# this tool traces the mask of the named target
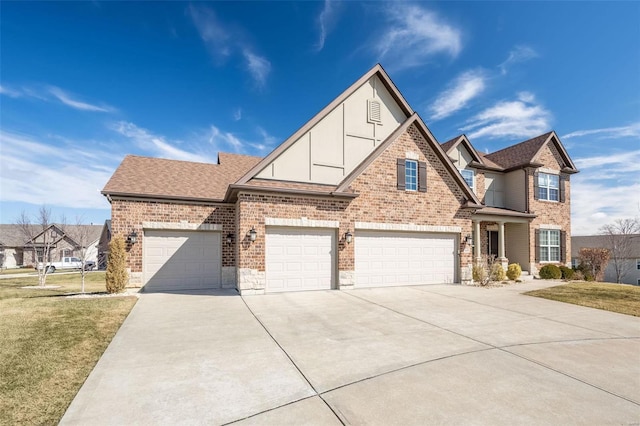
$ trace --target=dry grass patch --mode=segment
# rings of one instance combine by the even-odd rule
[[[137,300],[133,297],[82,299],[71,299],[61,296],[70,292],[77,292],[80,287],[80,274],[51,276],[46,281],[61,287],[49,290],[27,290],[19,287],[37,284],[37,277],[0,280],[0,378],[0,424],[56,424],[59,420]],[[90,284],[86,287],[92,291],[104,291],[104,272],[91,272],[87,277]]]
[[[527,292],[527,295],[605,310],[635,316],[640,316],[640,287],[621,284],[575,282],[548,288]]]

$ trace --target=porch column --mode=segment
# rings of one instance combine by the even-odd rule
[[[499,229],[498,234],[498,261],[502,263],[505,268],[508,261],[505,255],[505,222],[498,222]]]
[[[480,263],[481,259],[481,242],[480,225],[480,221],[473,221],[474,229],[474,259],[476,263]]]

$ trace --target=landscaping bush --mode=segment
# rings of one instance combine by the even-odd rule
[[[482,285],[486,285],[489,281],[487,271],[483,264],[474,264],[472,270],[472,275],[473,281]]]
[[[112,239],[109,245],[109,249],[108,262],[106,272],[106,289],[108,293],[118,293],[123,291],[128,281],[128,276],[126,268],[126,255],[124,238],[120,235],[115,235]]]
[[[559,279],[562,277],[562,273],[559,267],[555,265],[545,265],[540,269],[539,274],[540,278],[545,279]]]
[[[565,266],[560,266],[560,270],[562,275],[562,279],[569,280],[573,279],[574,273],[573,269],[570,268]]]
[[[502,281],[506,279],[506,277],[504,269],[500,263],[495,263],[493,264],[492,264],[490,273],[491,281]]]
[[[573,279],[579,280],[577,279],[579,279],[587,281],[595,281],[595,278],[589,265],[585,264],[586,263],[582,263],[576,268]],[[577,277],[579,276],[580,278]]]
[[[520,265],[516,263],[508,264],[508,268],[506,274],[506,275],[508,279],[514,281],[521,277],[522,270]]]

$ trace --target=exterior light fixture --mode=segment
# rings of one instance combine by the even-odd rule
[[[352,242],[353,236],[351,232],[349,231],[347,231],[344,236],[346,242],[349,244]]]
[[[471,245],[473,245],[473,238],[471,234],[467,234],[465,238],[465,242]]]
[[[137,233],[134,231],[133,231],[128,235],[127,242],[131,244],[135,244],[137,241]]]
[[[234,237],[234,234],[230,233],[228,233],[226,237],[226,241],[228,245],[232,245]]]
[[[251,242],[253,242],[256,240],[257,236],[257,232],[255,228],[256,227],[252,227],[248,234]]]

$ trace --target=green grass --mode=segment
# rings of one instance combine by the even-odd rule
[[[137,300],[133,297],[72,299],[61,296],[67,293],[80,292],[80,274],[59,275],[51,274],[46,284],[62,286],[57,289],[21,289],[22,286],[37,285],[37,277],[25,277],[4,279],[0,280],[0,424],[57,424],[81,386]],[[105,292],[104,272],[90,272],[86,278],[86,292]]]
[[[635,316],[640,316],[640,287],[621,284],[599,283],[572,282],[570,283],[548,288],[527,292],[527,295],[605,310]]]

